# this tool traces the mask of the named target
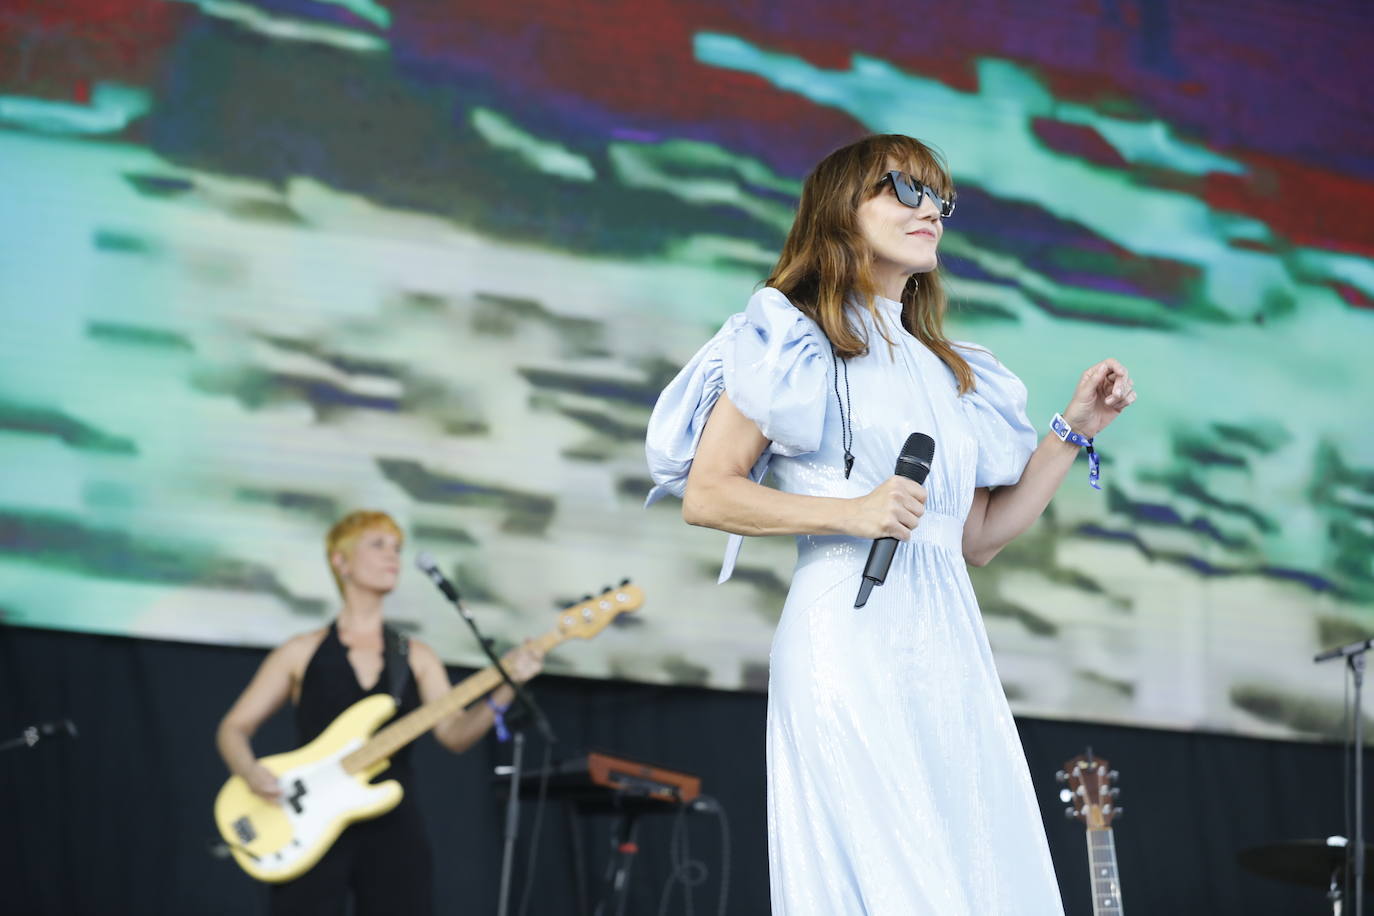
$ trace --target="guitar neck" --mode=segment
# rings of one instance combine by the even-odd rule
[[[1086,830],[1091,885],[1093,894],[1093,916],[1125,916],[1121,898],[1113,831],[1111,827]]]
[[[362,772],[389,758],[408,744],[432,729],[445,718],[465,709],[475,701],[496,689],[503,683],[503,678],[494,666],[488,666],[463,680],[442,697],[416,709],[380,730],[362,747],[342,759],[343,768],[349,773]],[[542,652],[547,653],[563,641],[565,637],[555,629],[534,640],[535,644]]]

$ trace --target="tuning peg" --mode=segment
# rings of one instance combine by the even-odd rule
[[[591,594],[587,594],[582,597],[581,602],[585,603],[593,601],[593,597]]]
[[[1055,775],[1055,778],[1058,783],[1063,784],[1067,782],[1068,776],[1066,772],[1062,770],[1058,770]]]
[[[1117,818],[1121,817],[1124,813],[1124,807],[1120,806],[1113,807],[1113,817]]]
[[[1078,812],[1072,807],[1065,807],[1065,815],[1067,819],[1074,819],[1078,816]]]
[[[1109,791],[1110,796],[1114,799],[1120,796],[1120,789],[1113,786]]]
[[[562,610],[566,610],[575,606],[577,602],[570,600],[557,601],[557,606]]]
[[[1073,795],[1072,791],[1066,787],[1062,789],[1059,795],[1061,802],[1068,803],[1072,801]]]
[[[614,588],[610,585],[604,585],[601,590],[601,594],[605,594],[611,592]]]
[[[1115,782],[1119,780],[1119,771],[1115,770],[1111,770],[1107,775],[1108,780],[1111,782]]]
[[[619,583],[621,587],[628,586],[631,582],[630,578],[627,577],[622,579]]]

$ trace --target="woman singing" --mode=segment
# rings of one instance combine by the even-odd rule
[[[930,148],[907,136],[868,137],[827,156],[806,179],[796,219],[767,285],[700,350],[661,395],[650,423],[646,450],[659,494],[681,495],[685,521],[741,535],[797,534],[799,558],[771,651],[768,729],[769,831],[773,912],[790,916],[996,916],[1062,914],[1057,885],[1018,735],[998,677],[965,563],[984,565],[1040,516],[1082,447],[1136,399],[1126,368],[1109,358],[1083,372],[1063,413],[1039,442],[1025,413],[1026,391],[1019,379],[982,348],[947,340],[936,249],[955,200],[950,175]],[[887,578],[860,609],[853,606],[871,540],[884,537],[901,540]],[[924,486],[891,474],[896,457],[913,431],[935,439],[935,458]],[[740,542],[733,536],[725,576]],[[760,485],[767,468],[778,488]]]

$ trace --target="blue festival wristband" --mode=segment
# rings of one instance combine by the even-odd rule
[[[1057,412],[1051,420],[1051,433],[1064,442],[1086,448],[1089,461],[1089,480],[1092,487],[1100,490],[1100,470],[1099,457],[1093,446],[1093,440],[1073,431],[1068,422]]]
[[[493,701],[490,696],[486,696],[486,704],[493,710],[494,716],[494,724],[498,741],[503,743],[509,740],[511,736],[510,731],[505,722],[504,715],[509,710],[509,706],[502,706]]]

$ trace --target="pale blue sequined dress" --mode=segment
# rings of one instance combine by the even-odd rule
[[[910,432],[927,432],[936,442],[926,513],[910,542],[898,548],[887,580],[860,610],[852,606],[870,541],[834,536],[799,536],[797,566],[771,649],[768,724],[769,844],[773,912],[785,916],[1037,916],[1062,913],[1057,884],[1019,738],[1001,686],[961,550],[962,527],[976,487],[1011,484],[1019,478],[1037,438],[1025,415],[1025,386],[986,351],[960,345],[977,378],[977,390],[959,398],[953,372],[901,327],[899,303],[877,300],[897,347],[889,351],[866,311],[858,311],[872,341],[868,355],[848,361],[855,463],[849,480],[843,474],[840,415],[833,386],[831,349],[823,333],[777,290],[764,289],[695,355],[660,397],[649,426],[647,452],[658,495],[680,494],[703,426],[722,389],[772,443],[753,472],[758,480],[767,468],[782,491],[829,497],[863,496],[892,474],[896,456]],[[732,537],[725,576],[740,543]]]

